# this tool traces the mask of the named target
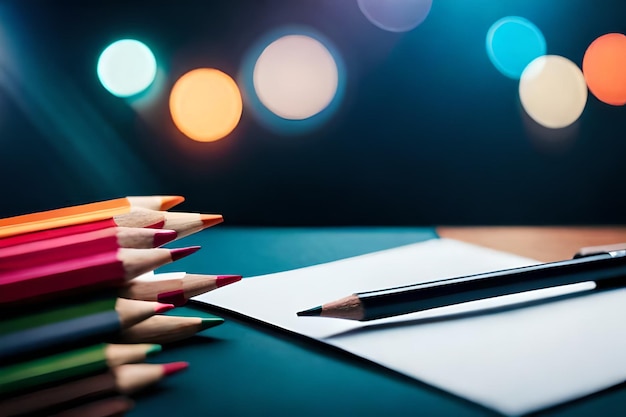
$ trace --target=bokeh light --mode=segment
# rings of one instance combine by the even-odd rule
[[[319,41],[311,37],[303,35],[286,35],[268,45],[258,58],[253,71],[253,81],[255,91],[260,101],[270,110],[277,115],[286,119],[295,120],[300,120],[308,118],[318,113],[328,106],[336,94],[338,85],[338,69],[334,59],[329,50]]]
[[[546,41],[541,31],[531,22],[525,18],[514,16],[509,16],[501,19],[494,23],[488,30],[486,40],[486,47],[489,58],[495,67],[504,75],[513,79],[519,79],[523,71],[530,62],[536,58],[546,54]]]
[[[608,104],[618,106],[626,104],[626,35],[618,33],[611,33],[599,37],[591,43],[584,55],[582,66],[583,73],[588,86],[593,95],[601,101]]]
[[[154,80],[157,68],[155,56],[149,48],[141,42],[131,39],[124,39],[115,42],[108,46],[100,55],[97,66],[97,73],[100,81],[107,90],[114,95],[120,97],[127,97],[135,95],[145,90]]]
[[[394,32],[406,32],[412,30],[423,22],[430,12],[432,5],[432,0],[356,0],[361,11],[370,22],[384,30]]]
[[[346,83],[346,72],[342,58],[332,43],[320,33],[308,27],[299,25],[280,26],[258,38],[244,54],[237,81],[241,86],[246,108],[259,123],[276,133],[290,136],[304,134],[319,128],[335,115],[340,107],[344,95]]]
[[[588,96],[586,83],[582,72],[577,65],[565,57],[554,55],[547,55],[536,58],[524,69],[520,79],[519,90],[520,100],[525,111],[534,121],[545,127],[552,128],[562,128],[570,125],[578,119],[584,110]]]
[[[171,91],[169,103],[171,116],[177,128],[184,134],[195,141],[208,142],[219,140],[230,134],[239,123],[243,107],[241,93],[235,81],[228,75],[216,69],[206,68],[200,68],[188,72],[179,78],[174,85]]]

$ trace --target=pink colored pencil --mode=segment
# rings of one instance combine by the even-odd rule
[[[67,259],[61,261],[31,266],[10,270],[0,270],[0,303],[10,303],[43,297],[69,291],[77,291],[106,286],[117,286],[137,276],[196,252],[201,247],[195,246],[185,248],[167,249],[163,248],[147,249],[134,249],[124,248],[106,251],[92,255]]]
[[[174,240],[177,236],[176,231],[159,229],[118,227],[97,230],[88,232],[54,238],[34,241],[8,247],[0,248],[0,270],[16,269],[39,264],[57,262],[65,259],[85,257],[101,252],[113,250],[123,247],[142,249],[152,248]]]

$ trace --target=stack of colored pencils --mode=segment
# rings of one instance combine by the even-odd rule
[[[223,322],[221,318],[180,317],[163,313],[183,304],[191,297],[240,280],[240,275],[154,274],[156,268],[195,253],[200,247],[165,248],[161,246],[222,222],[222,215],[168,211],[185,199],[178,196],[148,196],[123,198],[0,219],[0,407],[1,416],[33,415],[98,416],[121,415],[132,406],[132,394],[188,366],[186,362],[159,364],[143,363],[147,356],[162,350],[161,345],[184,339]]]

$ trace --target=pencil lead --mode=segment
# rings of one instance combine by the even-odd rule
[[[158,344],[150,344],[146,352],[146,356],[152,355],[152,354],[160,352],[162,350],[162,346]]]
[[[159,247],[174,240],[178,237],[178,233],[174,230],[160,230],[155,233],[153,238],[153,242],[155,247]]]
[[[160,220],[155,223],[147,226],[146,227],[146,228],[157,229],[162,229],[165,224],[165,220]]]
[[[224,323],[224,319],[218,317],[215,317],[211,318],[202,318],[201,326],[201,330],[205,330],[210,328],[215,327]]]
[[[162,303],[167,303],[172,304],[176,306],[183,306],[187,301],[184,290],[181,289],[159,293],[157,296],[157,300]]]
[[[159,302],[155,307],[155,310],[154,310],[156,314],[160,314],[173,309],[176,307],[173,303],[163,303]]]
[[[313,308],[302,311],[297,312],[297,316],[321,316],[322,310],[322,306],[318,306]]]
[[[178,372],[186,369],[190,366],[188,362],[171,362],[173,363],[162,364],[163,370],[163,374],[164,376],[168,376]]]
[[[161,205],[160,210],[162,211],[166,211],[175,206],[185,201],[185,198],[181,196],[161,196]]]
[[[176,261],[196,252],[197,251],[202,247],[200,246],[192,246],[188,247],[171,249],[170,253],[173,261]]]
[[[204,229],[223,222],[223,216],[218,214],[201,214],[200,219],[202,221]]]
[[[217,287],[222,287],[241,280],[243,276],[239,275],[218,275],[216,279],[216,283]]]

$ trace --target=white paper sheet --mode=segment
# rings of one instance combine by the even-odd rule
[[[484,300],[367,322],[313,317],[297,317],[296,312],[358,292],[533,264],[533,260],[448,239],[435,239],[429,241],[301,269],[245,279],[236,284],[198,296],[195,300],[228,309],[294,332],[320,340],[475,402],[509,415],[520,415],[580,397],[622,382],[626,379],[626,363],[623,359],[626,346],[626,292],[622,290],[595,293],[517,308],[506,308],[507,305],[593,288],[593,284],[587,283]]]

